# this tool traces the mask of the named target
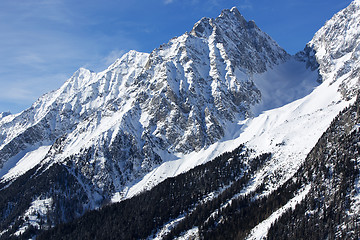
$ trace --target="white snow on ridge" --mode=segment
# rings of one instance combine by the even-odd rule
[[[247,147],[255,149],[258,154],[265,152],[269,152],[273,153],[273,158],[270,164],[265,167],[264,173],[257,182],[262,182],[265,176],[276,173],[281,178],[275,180],[273,188],[275,188],[291,177],[305,159],[307,155],[330,124],[334,117],[343,109],[353,102],[342,100],[341,92],[338,92],[339,86],[342,81],[339,81],[329,86],[328,82],[325,82],[315,89],[312,93],[305,97],[280,108],[268,111],[262,114],[246,123],[239,138],[235,140],[237,143],[246,142]]]
[[[296,205],[302,201],[308,193],[310,191],[311,185],[307,185],[307,186],[303,188],[300,192],[287,203],[282,207],[274,212],[266,219],[253,228],[249,235],[246,239],[249,240],[259,240],[266,239],[267,234],[269,229],[270,229],[272,223],[273,223],[283,214],[288,210],[291,208],[294,209]]]
[[[45,156],[48,152],[51,147],[51,145],[45,145],[37,148],[33,147],[29,149],[23,151],[7,162],[6,163],[2,169],[0,169],[0,179],[1,181],[8,180],[23,174],[35,166],[43,160]]]
[[[181,236],[175,239],[179,240],[183,240],[196,239],[200,239],[199,236],[198,231],[199,233],[199,231],[198,227],[195,227],[189,230]]]
[[[223,153],[224,149],[223,143],[216,143],[207,148],[208,149],[203,149],[197,152],[193,152],[187,155],[179,154],[176,156],[170,155],[166,157],[164,155],[162,159],[168,159],[168,161],[162,164],[149,173],[144,176],[139,182],[134,185],[130,185],[122,192],[117,193],[112,197],[112,202],[117,202],[122,200],[125,198],[130,198],[141,192],[145,190],[150,189],[167,178],[175,176],[187,171],[196,166],[204,163],[218,156]]]

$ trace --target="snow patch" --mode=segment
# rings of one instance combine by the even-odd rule
[[[183,240],[196,239],[200,239],[199,235],[199,231],[198,227],[195,227],[189,230],[181,236],[175,239],[179,240]]]
[[[46,218],[47,213],[51,207],[52,203],[52,198],[41,199],[39,198],[32,202],[30,207],[29,208],[25,213],[22,218],[26,220],[25,225],[24,225],[15,233],[16,237],[25,232],[27,228],[31,225],[39,229],[44,222]]]
[[[44,158],[50,149],[52,145],[43,145],[45,146],[35,147],[31,147],[21,152],[14,157],[7,161],[2,169],[0,169],[0,175],[1,181],[8,180],[16,177],[23,174],[41,162]]]
[[[318,73],[309,69],[306,69],[306,62],[300,62],[293,57],[284,63],[274,66],[273,68],[262,74],[256,74],[254,77],[254,82],[261,93],[261,102],[252,109],[255,116],[259,115],[263,111],[277,108],[302,98],[311,93],[319,84],[317,81]]]
[[[310,191],[311,185],[308,185],[302,189],[298,194],[282,207],[270,215],[270,217],[263,221],[254,228],[252,229],[250,235],[245,239],[250,240],[259,240],[266,239],[267,234],[272,224],[288,210],[291,208],[291,209],[295,209],[296,205],[302,201],[308,193]]]
[[[177,218],[167,223],[157,232],[155,237],[149,237],[148,240],[159,240],[163,239],[163,237],[167,235],[174,227],[175,226],[186,217],[183,215],[182,215]]]

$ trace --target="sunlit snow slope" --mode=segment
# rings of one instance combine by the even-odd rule
[[[265,182],[269,190],[274,189],[293,175],[322,134],[327,128],[335,116],[343,109],[354,101],[354,97],[357,92],[360,79],[359,47],[360,39],[360,1],[356,0],[350,6],[338,13],[321,28],[315,35],[313,40],[309,42],[303,52],[297,54],[296,59],[302,59],[303,63],[307,65],[307,71],[299,62],[292,59],[262,74],[254,75],[255,84],[262,94],[262,101],[253,108],[254,113],[262,113],[256,117],[241,121],[231,129],[222,140],[200,152],[178,157],[176,161],[165,163],[145,176],[143,180],[128,190],[124,195],[130,197],[142,190],[153,186],[167,177],[173,176],[209,160],[225,151],[230,151],[243,142],[250,148],[255,149],[257,153],[264,152],[273,152],[273,159],[256,178],[255,185]],[[317,86],[316,82],[318,78],[317,71],[311,71],[316,65],[322,81],[321,85]],[[119,200],[119,194],[112,199]]]

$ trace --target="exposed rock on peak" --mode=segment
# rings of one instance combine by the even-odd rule
[[[244,17],[241,14],[236,7],[234,7],[230,9],[224,9],[219,16],[219,18],[229,18],[229,19],[238,21],[242,23],[246,23],[246,21]]]
[[[211,34],[213,30],[213,19],[207,18],[202,18],[201,20],[196,23],[190,33],[192,35],[197,37],[201,37],[205,38],[211,35]]]
[[[304,51],[299,54],[305,56],[312,67],[318,67],[318,69],[323,81],[327,81],[331,84],[339,80],[343,83],[339,91],[347,98],[352,98],[357,92],[352,90],[356,84],[357,85],[360,80],[355,81],[353,77],[360,74],[360,0],[355,0],[346,8],[336,14],[316,33],[314,37],[307,45]]]

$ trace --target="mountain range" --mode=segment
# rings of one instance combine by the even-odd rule
[[[18,114],[0,113],[0,239],[153,239],[312,239],[355,239],[359,237],[360,211],[359,206],[359,126],[360,103],[358,97],[360,74],[360,0],[354,0],[348,7],[334,15],[315,35],[303,50],[291,56],[252,21],[247,21],[236,8],[223,10],[217,18],[203,18],[195,24],[191,31],[172,39],[149,54],[132,51],[125,54],[102,72],[97,73],[81,68],[57,90],[43,95],[28,109]]]

